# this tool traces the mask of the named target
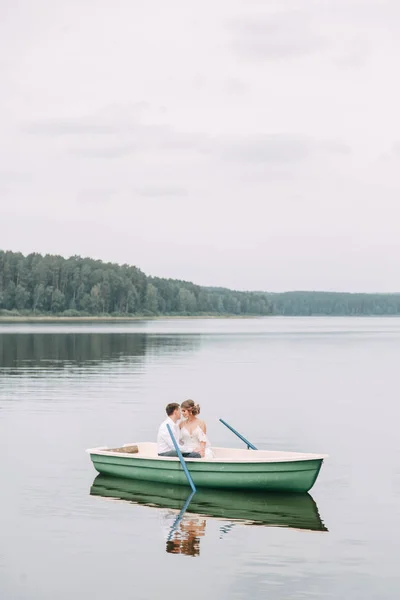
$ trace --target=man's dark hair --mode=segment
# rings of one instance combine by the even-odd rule
[[[180,405],[177,403],[169,403],[166,407],[166,412],[167,416],[171,416],[176,409],[179,408]]]

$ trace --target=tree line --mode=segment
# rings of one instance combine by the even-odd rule
[[[26,256],[17,252],[0,251],[0,314],[7,315],[19,314],[77,316],[108,315],[112,316],[195,315],[268,315],[273,313],[272,305],[266,293],[234,291],[222,288],[202,287],[189,282],[147,276],[136,266],[114,264],[77,256],[66,259],[60,256],[33,253]]]
[[[0,315],[32,315],[93,316],[218,315],[288,315],[292,316],[333,315],[400,315],[400,294],[372,294],[306,291],[278,293],[256,292],[242,292],[222,288],[199,286],[190,282],[146,276],[140,269],[134,266],[115,264],[78,256],[74,256],[67,259],[60,256],[33,253],[26,256],[20,253],[0,250]]]
[[[356,293],[328,292],[315,292],[300,291],[296,292],[290,292],[271,294],[270,299],[273,305],[273,310],[274,314],[293,316],[359,316],[363,315],[368,316],[400,315],[400,294]]]

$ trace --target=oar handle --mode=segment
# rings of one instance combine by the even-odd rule
[[[249,449],[257,450],[257,448],[243,436],[225,421],[221,418],[218,420],[223,424],[229,429],[245,443]]]

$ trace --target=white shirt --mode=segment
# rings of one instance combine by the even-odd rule
[[[180,429],[178,424],[173,421],[169,416],[160,426],[158,431],[157,442],[157,450],[158,454],[170,451],[175,449],[173,442],[167,428],[167,424],[170,425],[173,434],[177,443],[179,444],[180,433]]]

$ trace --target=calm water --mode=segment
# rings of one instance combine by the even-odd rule
[[[325,599],[398,599],[400,595],[400,481],[399,404],[400,319],[358,318],[269,318],[238,320],[166,320],[111,324],[0,324],[0,598],[10,600],[76,600],[121,598],[150,599],[169,597],[179,600],[212,598]],[[186,489],[168,489],[97,477],[84,448],[154,439],[166,403],[191,397],[200,403],[212,444],[241,447],[241,443],[217,421],[222,416],[260,448],[329,453],[311,495],[296,497],[198,493],[176,530],[170,530],[186,498]]]

